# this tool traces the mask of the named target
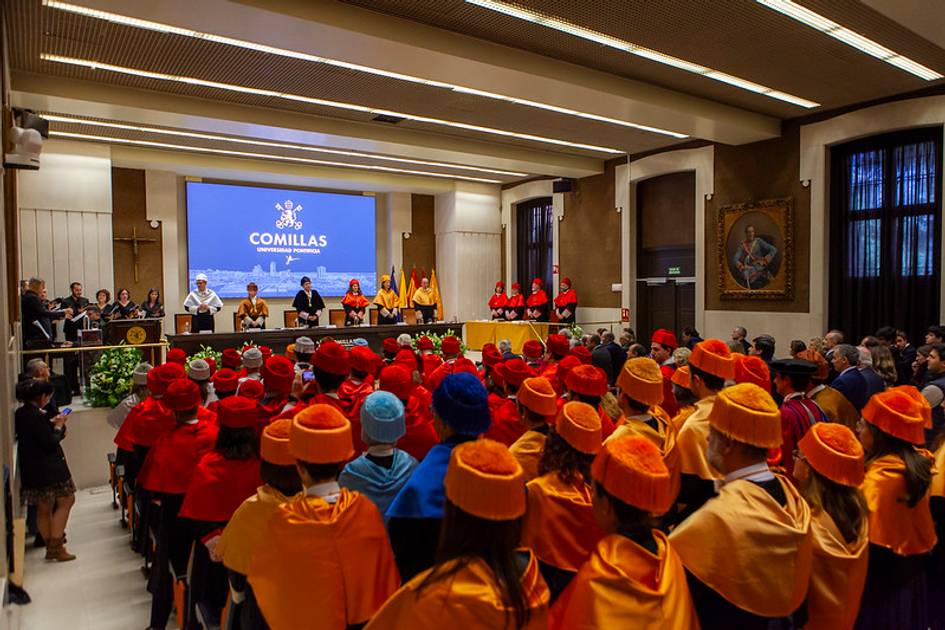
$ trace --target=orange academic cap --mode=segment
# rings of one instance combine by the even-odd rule
[[[592,464],[592,477],[611,495],[621,501],[639,509],[656,514],[662,514],[668,511],[676,497],[672,494],[672,484],[670,474],[657,447],[647,439],[641,436],[631,435],[609,440],[603,446]]]
[[[848,486],[859,487],[863,482],[865,476],[864,461],[864,452],[861,444],[849,428],[838,423],[820,422],[813,425],[798,443],[798,448],[811,467],[817,472],[833,482]]]
[[[565,404],[558,417],[556,424],[556,431],[567,443],[580,452],[588,454],[595,454],[601,449],[601,423],[599,413],[590,405],[583,402],[572,401]]]
[[[737,441],[762,448],[771,448],[780,447],[782,443],[781,418],[779,409],[770,394],[757,385],[743,382],[722,390],[718,395],[709,415],[709,422],[715,429]]]
[[[350,422],[333,406],[322,404],[316,404],[305,408],[294,417],[289,437],[289,451],[296,459],[311,463],[323,464],[347,461],[354,453]]]
[[[526,505],[524,472],[520,465],[503,444],[489,439],[482,439],[464,443],[454,448],[449,462],[444,484],[447,498],[461,510],[483,519],[501,521],[517,519],[525,513]]]
[[[618,389],[628,397],[650,406],[662,404],[663,399],[663,377],[658,365],[654,360],[644,357],[634,357],[625,362],[616,382]]]

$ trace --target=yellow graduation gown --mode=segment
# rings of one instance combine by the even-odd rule
[[[696,402],[694,411],[686,420],[678,434],[677,443],[680,457],[681,473],[695,475],[704,480],[715,480],[723,477],[709,465],[706,456],[710,425],[708,417],[717,396],[713,395]]]
[[[547,438],[546,434],[534,430],[530,430],[521,435],[509,448],[510,453],[513,455],[522,467],[525,474],[526,482],[538,477],[538,465],[543,447]]]
[[[604,533],[597,524],[593,512],[591,487],[582,481],[577,484],[564,483],[557,472],[550,472],[527,483],[527,509],[523,525],[522,545],[531,549],[539,560],[558,568],[576,572],[586,560]]]
[[[251,557],[262,538],[267,523],[280,505],[292,499],[267,484],[258,488],[255,495],[245,500],[234,513],[221,535],[215,552],[222,556],[224,565],[235,572],[246,575],[249,569]]]
[[[389,310],[391,310],[398,307],[399,299],[398,295],[390,289],[379,289],[373,301],[373,304]]]
[[[903,460],[895,454],[878,457],[867,465],[865,480],[862,488],[869,507],[869,539],[871,543],[887,548],[897,554],[905,556],[926,553],[934,547],[937,540],[929,505],[930,495],[929,491],[914,507],[910,507],[902,500],[906,493],[904,477],[905,465]],[[929,451],[921,451],[930,457]]]
[[[425,289],[421,288],[417,288],[413,296],[413,301],[415,305],[424,306],[436,306],[435,295],[431,289]]]
[[[658,423],[658,431],[654,429],[642,420],[634,418],[630,419],[621,418],[615,431],[604,442],[627,436],[635,435],[647,438],[659,449],[665,464],[670,473],[672,482],[671,494],[677,497],[681,484],[680,471],[681,466],[680,451],[677,444],[678,438],[678,433],[671,421],[663,410],[657,407],[650,410],[650,415]],[[652,413],[657,409],[661,413]]]
[[[868,537],[866,527],[858,540],[848,543],[844,540],[829,514],[822,510],[812,512],[811,531],[813,546],[813,559],[810,584],[807,596],[808,622],[804,630],[848,630],[854,626],[859,609],[866,578],[868,563]]]

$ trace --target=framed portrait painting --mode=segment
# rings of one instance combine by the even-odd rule
[[[721,299],[791,299],[793,289],[793,249],[792,198],[780,198],[751,203],[724,206],[719,210],[717,244],[719,259],[719,291]]]

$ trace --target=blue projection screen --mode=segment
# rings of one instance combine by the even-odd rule
[[[222,298],[245,297],[247,282],[256,282],[261,297],[292,297],[300,288],[299,278],[309,275],[315,288],[324,296],[340,296],[345,294],[350,278],[360,279],[362,291],[367,295],[375,294],[376,260],[375,233],[375,198],[368,196],[197,182],[186,182],[189,284],[193,289],[197,273],[205,273],[209,279],[209,285]]]

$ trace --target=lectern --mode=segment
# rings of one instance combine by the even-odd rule
[[[104,330],[105,345],[118,345],[123,342],[127,345],[131,346],[148,343],[156,343],[160,340],[162,333],[162,320],[158,318],[149,318],[145,319],[115,320],[107,323]],[[149,347],[141,349],[146,361],[155,366],[161,362],[160,347]]]

